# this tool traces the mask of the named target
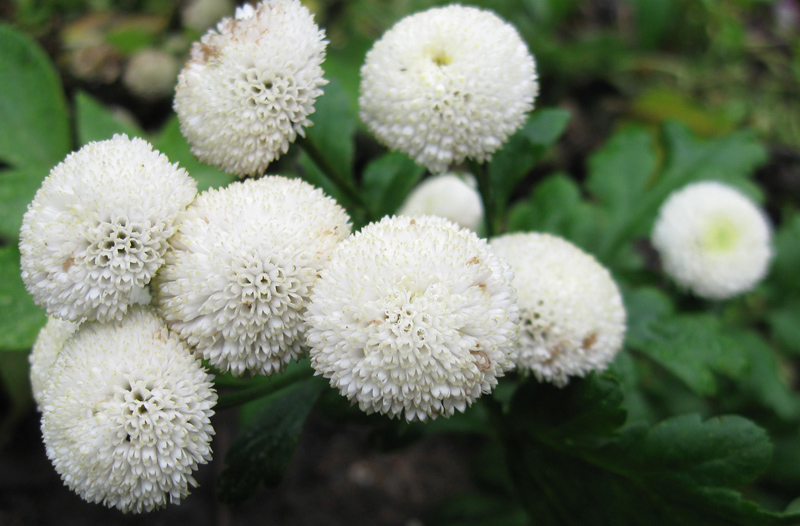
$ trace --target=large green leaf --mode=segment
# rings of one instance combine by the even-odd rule
[[[0,103],[0,159],[18,168],[48,168],[61,161],[70,150],[70,134],[66,103],[58,75],[50,60],[39,46],[28,37],[7,25],[0,22]]]
[[[220,498],[228,502],[235,503],[244,501],[256,491],[260,482],[269,485],[275,485],[281,480],[288,466],[305,422],[310,411],[327,382],[319,377],[312,377],[295,383],[267,397],[262,413],[251,420],[250,424],[232,444],[225,458],[226,467],[219,478]]]
[[[742,342],[730,334],[715,316],[708,314],[666,316],[656,320],[649,324],[650,335],[641,339],[629,334],[628,344],[665,368],[679,378],[698,395],[710,395],[716,393],[718,389],[717,374],[722,374],[731,378],[741,378],[746,371],[749,364],[748,349]]]
[[[188,143],[180,132],[180,126],[177,118],[173,116],[166,124],[159,135],[153,142],[155,148],[166,155],[172,163],[178,162],[181,167],[185,168],[198,183],[198,192],[211,188],[223,187],[237,178],[224,173],[216,168],[202,163],[195,158]]]
[[[545,108],[533,112],[524,127],[511,137],[507,143],[499,151],[495,153],[488,167],[488,172],[499,213],[503,212],[506,204],[516,186],[530,171],[562,134],[570,118],[569,111],[557,108]]]
[[[130,137],[145,137],[144,133],[133,121],[127,120],[113,113],[105,106],[81,90],[75,96],[75,109],[78,141],[81,146],[90,142],[110,139],[115,134],[126,134]]]
[[[26,351],[30,349],[40,329],[46,322],[46,316],[44,310],[35,305],[25,288],[20,275],[20,254],[16,244],[0,248],[0,350]]]
[[[48,169],[43,167],[39,168],[30,167],[21,169],[13,169],[0,171],[0,235],[9,239],[18,239],[22,220],[28,205],[33,199],[43,180],[48,174]]]
[[[363,173],[362,189],[373,218],[379,218],[386,215],[395,213],[424,172],[424,168],[418,165],[406,155],[396,152],[386,154],[374,160],[367,165]]]
[[[770,513],[743,499],[736,489],[751,482],[767,468],[771,453],[771,445],[765,432],[750,421],[737,416],[726,416],[703,421],[696,415],[686,415],[666,420],[651,427],[641,424],[620,428],[622,395],[612,378],[595,376],[584,380],[574,380],[560,394],[555,387],[525,386],[516,393],[507,419],[504,436],[508,465],[520,499],[535,524],[550,526],[581,526],[585,525],[634,526],[642,525],[671,526],[677,523],[686,526],[730,525],[747,526],[795,524],[799,517]],[[558,397],[561,410],[541,408],[549,406],[553,396]]]
[[[310,117],[314,124],[305,130],[307,139],[317,151],[328,166],[319,166],[324,171],[332,170],[336,174],[328,174],[333,179],[337,178],[349,182],[353,182],[352,168],[354,149],[354,144],[353,140],[356,122],[356,113],[351,107],[347,95],[341,85],[336,80],[332,80],[324,88],[324,94],[316,100],[314,113]]]

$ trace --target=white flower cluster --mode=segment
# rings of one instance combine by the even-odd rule
[[[337,247],[314,290],[308,310],[308,339],[313,367],[364,411],[385,413],[393,417],[403,413],[407,420],[423,420],[462,411],[482,394],[492,391],[499,377],[512,366],[510,355],[515,342],[517,314],[510,269],[473,233],[439,217],[421,216],[416,218],[392,217],[369,225]]]
[[[690,290],[699,297],[717,300],[729,298],[752,289],[766,274],[772,254],[770,224],[764,213],[750,200],[734,188],[719,182],[707,181],[689,185],[669,196],[660,209],[652,234],[652,243],[660,253],[664,271],[681,286]]]
[[[272,176],[232,184],[224,189],[205,192],[189,207],[187,217],[172,240],[166,263],[154,284],[154,296],[159,309],[169,324],[214,366],[240,376],[247,370],[261,374],[280,372],[293,359],[297,359],[304,350],[305,325],[303,314],[312,288],[332,249],[350,233],[349,217],[339,205],[320,190],[300,180]]]
[[[20,236],[22,279],[37,304],[46,308],[48,315],[71,321],[121,319],[129,305],[146,296],[144,289],[162,263],[168,239],[174,232],[184,210],[196,195],[196,184],[184,170],[173,164],[144,140],[116,134],[112,139],[88,144],[54,167],[38,191],[24,216]]]
[[[516,233],[501,236],[492,240],[492,248],[511,265],[515,273],[513,284],[517,292],[520,311],[519,347],[515,357],[516,366],[525,373],[532,372],[537,379],[551,382],[558,386],[565,386],[571,376],[583,376],[589,372],[603,370],[608,366],[622,346],[625,332],[626,314],[620,293],[609,272],[591,256],[565,240],[548,234]]]
[[[193,45],[190,58],[179,77],[173,106],[179,118],[182,131],[199,160],[241,177],[261,175],[269,163],[286,153],[290,144],[312,124],[308,116],[314,112],[314,102],[322,93],[321,87],[326,84],[321,66],[327,43],[324,32],[318,28],[308,10],[297,0],[265,0],[255,7],[247,3],[238,8],[234,18],[226,18]]]
[[[42,432],[48,456],[66,484],[86,500],[134,512],[149,511],[170,502],[178,503],[196,483],[191,473],[211,458],[210,440],[214,432],[210,422],[217,396],[212,388],[211,377],[186,345],[175,335],[169,332],[163,321],[147,307],[133,307],[122,321],[109,323],[87,322],[65,342],[49,372],[49,380],[43,397]]]
[[[515,28],[491,12],[461,5],[452,5],[425,11],[404,18],[382,36],[368,53],[361,71],[360,117],[377,139],[392,149],[404,152],[434,173],[445,172],[453,164],[469,158],[484,162],[524,123],[538,90],[534,60]]]
[[[410,193],[397,215],[434,215],[446,218],[466,228],[477,231],[483,219],[483,205],[480,195],[476,189],[476,182],[472,176],[463,177],[455,173],[447,173],[433,176],[426,179]]]

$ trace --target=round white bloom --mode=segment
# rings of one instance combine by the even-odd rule
[[[226,18],[193,45],[190,59],[179,76],[174,105],[183,133],[199,160],[239,176],[260,175],[271,162],[285,153],[298,134],[304,137],[304,127],[312,125],[308,117],[314,112],[314,103],[326,83],[321,66],[327,43],[324,32],[318,28],[308,10],[297,0],[265,0],[255,8],[248,4],[236,9],[235,18]]]
[[[181,19],[184,26],[202,32],[214,25],[222,18],[231,15],[234,11],[234,3],[230,0],[188,0],[188,2],[182,4],[180,11]]]
[[[679,285],[704,298],[717,300],[729,298],[752,289],[766,275],[772,254],[771,243],[771,227],[765,214],[748,198],[730,186],[717,182],[707,181],[688,185],[670,195],[661,207],[652,234],[652,243],[659,252],[664,269]]]
[[[196,196],[196,182],[144,140],[116,134],[112,139],[88,144],[53,168],[24,215],[20,238],[22,279],[37,304],[46,308],[48,315],[71,321],[121,319],[130,304],[145,295],[143,290],[162,263],[168,239],[174,232],[186,207]]]
[[[405,152],[433,172],[444,172],[453,164],[468,158],[484,161],[524,124],[538,90],[534,60],[516,29],[491,12],[459,4],[424,11],[404,18],[382,36],[368,53],[361,71],[360,117],[373,134],[391,149]]]
[[[50,317],[44,327],[40,330],[29,357],[30,369],[30,378],[32,390],[37,409],[41,410],[44,402],[43,392],[49,378],[51,367],[67,339],[77,330],[79,324]]]
[[[128,90],[135,95],[147,100],[154,100],[171,94],[175,86],[176,80],[180,65],[175,57],[168,53],[155,49],[145,49],[135,54],[127,64],[122,79]]]
[[[210,442],[214,431],[210,422],[217,396],[212,387],[212,377],[176,334],[170,333],[162,320],[147,307],[133,307],[121,322],[86,323],[67,341],[53,366],[46,392],[42,418],[42,431],[47,454],[66,485],[88,501],[135,512],[148,511],[165,505],[167,501],[177,503],[189,493],[189,487],[198,485],[191,473],[211,458]]]
[[[320,190],[300,180],[271,176],[235,183],[222,190],[211,190],[200,195],[188,210],[187,218],[171,242],[164,266],[154,282],[153,292],[157,305],[169,324],[214,366],[240,376],[245,370],[266,375],[281,371],[292,359],[296,359],[304,352],[305,324],[303,317],[311,290],[332,249],[350,233],[349,217],[339,205]]]
[[[397,214],[409,216],[425,214],[443,217],[472,230],[476,230],[483,219],[483,206],[480,195],[476,190],[474,178],[469,175],[467,180],[454,173],[448,173],[427,178],[412,191]]]
[[[559,386],[565,386],[571,376],[583,376],[592,371],[604,370],[622,347],[626,328],[626,314],[618,287],[607,270],[592,257],[564,239],[546,234],[530,233],[514,233],[494,238],[491,242],[492,248],[511,265],[515,273],[513,284],[517,291],[520,314],[519,346],[515,358],[516,365],[524,373],[532,372],[539,381],[547,381]]]
[[[511,282],[512,272],[476,234],[440,217],[423,216],[415,218],[389,217],[369,225],[337,247],[312,294],[307,316],[311,362],[317,373],[325,376],[341,393],[367,413],[380,412],[394,417],[403,413],[408,421],[452,415],[456,409],[462,411],[483,393],[489,393],[512,364],[509,356],[516,341],[517,308]]]

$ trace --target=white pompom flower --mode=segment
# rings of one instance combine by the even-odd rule
[[[762,210],[738,190],[720,182],[705,181],[688,185],[670,195],[661,207],[651,235],[652,244],[659,252],[664,270],[680,286],[703,298],[715,300],[726,299],[750,290],[762,280],[767,273],[772,255],[771,241],[772,231],[769,221]]]
[[[487,160],[525,121],[538,91],[534,60],[516,29],[490,11],[459,5],[452,5],[424,11],[404,18],[384,34],[368,53],[361,71],[360,100],[360,116],[371,132],[390,149],[404,152],[433,172],[445,172],[453,164],[469,158],[481,161]]]
[[[138,513],[161,507],[169,502],[176,503],[189,494],[189,487],[198,485],[191,473],[211,459],[210,443],[214,432],[210,420],[217,397],[212,387],[212,377],[176,334],[169,332],[163,321],[148,307],[136,306],[120,322],[86,323],[67,341],[53,366],[46,390],[41,426],[47,454],[66,485],[87,501]]]
[[[240,375],[246,371],[266,375],[281,372],[292,359],[298,359],[304,351],[305,323],[303,318],[310,293],[331,251],[350,231],[349,215],[339,205],[320,190],[300,180],[276,176],[234,183],[223,190],[211,190],[200,195],[188,210],[187,217],[172,241],[166,263],[154,282],[153,290],[156,304],[170,326],[215,367]]]
[[[168,239],[175,231],[185,209],[197,193],[195,181],[144,140],[116,134],[112,139],[88,144],[54,167],[36,194],[23,219],[20,237],[22,279],[37,304],[45,308],[48,315],[71,321],[121,319],[129,305],[147,297],[145,288],[162,262]]]
[[[393,417],[402,415],[409,421],[452,415],[455,410],[462,411],[482,394],[489,393],[512,364],[509,356],[516,342],[517,311],[510,268],[491,251],[487,243],[474,233],[440,217],[426,216],[413,217],[388,217],[367,226],[336,248],[312,294],[307,316],[311,363],[317,373],[323,375],[346,397],[367,413],[379,412]]]
[[[517,291],[520,314],[519,346],[515,358],[516,367],[525,374],[532,373],[540,381],[548,381],[562,388],[574,376],[582,377],[592,371],[602,371],[608,366],[622,346],[626,329],[626,313],[620,292],[610,273],[591,256],[564,239],[547,234],[529,233],[513,233],[494,238],[491,242],[492,248],[513,267],[515,275],[513,284]]]
[[[40,411],[44,404],[43,392],[50,375],[50,370],[65,342],[78,328],[80,324],[49,317],[46,324],[39,332],[29,357],[30,369],[30,378],[33,395],[37,407]]]
[[[473,231],[477,230],[483,219],[483,206],[480,195],[476,189],[475,179],[471,176],[463,177],[454,173],[446,173],[427,178],[411,192],[397,214],[406,216],[421,215],[434,215],[443,217]]]
[[[193,45],[190,58],[179,76],[174,102],[174,108],[180,121],[181,130],[196,157],[225,171],[242,177],[262,175],[269,163],[281,156],[298,135],[304,136],[304,128],[312,124],[309,117],[314,111],[314,104],[326,82],[321,65],[325,57],[326,40],[324,31],[319,29],[309,11],[297,0],[265,0],[256,7],[246,4],[238,8],[234,18],[226,18]]]

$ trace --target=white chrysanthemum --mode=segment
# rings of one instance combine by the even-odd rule
[[[476,190],[474,178],[469,175],[467,180],[454,173],[448,173],[427,178],[412,191],[397,214],[409,216],[423,214],[443,217],[472,230],[476,230],[483,219],[483,206],[480,195]]]
[[[214,432],[210,422],[217,396],[212,388],[211,377],[183,341],[168,330],[163,321],[148,307],[133,307],[120,322],[86,323],[67,341],[53,366],[46,390],[42,419],[42,431],[47,453],[66,485],[88,501],[139,513],[163,506],[168,502],[177,503],[189,493],[189,487],[198,485],[191,473],[211,459],[210,441]]]
[[[532,372],[538,380],[551,382],[558,386],[565,386],[571,376],[583,376],[592,371],[605,369],[622,347],[626,328],[626,314],[618,287],[607,270],[592,257],[564,239],[546,234],[528,233],[505,234],[491,241],[492,248],[513,267],[515,275],[513,284],[517,291],[520,314],[520,334],[518,351],[515,356],[516,365],[524,373]]]
[[[43,392],[50,376],[50,369],[67,339],[77,330],[79,324],[50,317],[47,321],[46,325],[40,330],[29,357],[30,367],[30,378],[32,390],[37,409],[41,410],[44,402]]]
[[[484,161],[524,124],[538,90],[534,60],[515,28],[491,12],[458,4],[424,11],[404,18],[382,36],[368,53],[361,71],[360,117],[377,139],[392,149],[405,152],[433,172],[444,172],[453,164],[468,158]]]
[[[147,100],[154,100],[171,94],[175,85],[180,64],[173,55],[157,49],[145,49],[135,54],[127,64],[122,78],[123,82],[130,92],[137,96]]]
[[[46,308],[48,315],[71,321],[121,319],[129,305],[145,295],[143,290],[162,263],[168,239],[174,232],[186,207],[196,196],[196,182],[144,140],[116,134],[112,139],[88,144],[53,168],[24,215],[20,238],[22,279],[37,304]]]
[[[512,364],[509,355],[515,344],[517,313],[510,268],[474,233],[440,217],[423,216],[415,218],[393,217],[369,225],[337,247],[312,294],[307,316],[310,351],[312,366],[346,397],[368,413],[379,412],[395,417],[403,413],[408,421],[452,415],[456,409],[462,411],[483,393],[489,393]]]
[[[770,224],[764,213],[749,199],[734,188],[718,182],[707,181],[691,184],[671,194],[661,207],[652,234],[652,243],[660,254],[664,270],[681,286],[689,289],[699,297],[718,300],[729,298],[753,288],[766,274],[772,254]]]
[[[181,129],[199,160],[240,176],[261,175],[268,165],[286,151],[298,134],[304,137],[304,128],[312,124],[308,116],[314,112],[314,103],[326,81],[321,67],[327,43],[324,32],[318,28],[308,10],[297,0],[265,0],[255,8],[248,4],[236,9],[236,18],[226,18],[193,45],[190,59],[179,76],[174,103],[174,107],[181,124]]]
[[[339,205],[320,190],[300,180],[271,176],[235,183],[222,190],[211,190],[200,195],[188,210],[187,218],[174,238],[166,257],[167,261],[154,282],[153,290],[157,305],[169,324],[203,355],[212,365],[240,376],[245,370],[266,375],[281,371],[292,359],[296,359],[304,352],[305,324],[303,317],[310,292],[331,251],[350,231],[349,217]]]

